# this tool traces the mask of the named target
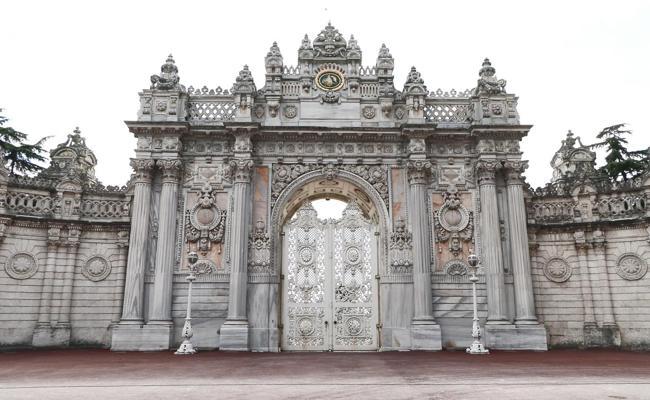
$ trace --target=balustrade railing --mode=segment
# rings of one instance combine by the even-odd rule
[[[572,222],[576,214],[576,210],[577,204],[572,201],[561,201],[557,202],[534,202],[528,206],[528,218],[533,220],[537,223],[555,223]]]
[[[610,219],[631,218],[646,214],[647,200],[644,194],[631,194],[621,196],[602,198],[596,201],[592,209],[592,213],[602,218]]]
[[[424,108],[425,121],[439,123],[469,123],[472,119],[472,107],[469,101],[462,102],[452,99],[444,99],[442,102],[441,99],[428,99]]]

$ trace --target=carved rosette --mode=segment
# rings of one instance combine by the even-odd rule
[[[479,160],[476,164],[476,174],[479,185],[495,185],[495,178],[497,170],[502,166],[497,160]]]
[[[431,171],[432,165],[429,161],[423,160],[411,160],[407,162],[407,168],[409,184],[414,185],[423,185],[427,184],[429,179],[431,175]]]
[[[572,270],[566,259],[555,257],[548,260],[543,267],[543,272],[547,279],[553,282],[560,283],[567,281],[572,275]]]
[[[391,263],[390,261],[391,272],[396,273],[408,273],[412,271],[413,262],[412,249],[412,234],[407,230],[405,221],[401,218],[396,221],[394,229],[390,239],[390,251]]]
[[[198,251],[205,253],[209,251],[213,243],[222,243],[225,229],[226,214],[226,210],[220,210],[216,205],[215,199],[212,188],[207,182],[201,189],[201,194],[195,206],[190,210],[186,210],[185,223],[185,235],[187,243],[196,243]]]
[[[155,164],[154,160],[148,159],[131,159],[130,164],[134,171],[134,183],[150,183],[152,178],[152,174]]]
[[[434,221],[436,228],[436,238],[438,242],[447,242],[449,250],[456,258],[463,251],[462,242],[471,242],[473,234],[473,213],[469,211],[461,204],[461,200],[456,192],[446,192],[444,195],[444,203],[440,209],[434,212]]]
[[[93,256],[86,261],[81,270],[82,274],[88,279],[93,282],[97,282],[101,281],[105,279],[110,275],[111,269],[111,265],[109,261],[105,258],[101,256]]]
[[[250,236],[249,243],[249,272],[254,273],[270,273],[270,238],[263,220],[258,220],[253,231]]]
[[[254,162],[250,159],[234,159],[229,162],[230,169],[230,173],[234,183],[250,183],[252,176]]]
[[[636,254],[632,253],[627,253],[620,256],[617,261],[616,268],[616,273],[622,278],[626,280],[638,280],[644,277],[647,273],[648,267],[646,262]]]
[[[5,271],[12,279],[23,280],[32,277],[38,271],[38,264],[33,255],[23,252],[13,254],[5,264]]]
[[[156,161],[156,166],[161,169],[163,183],[174,183],[178,182],[182,167],[182,161],[175,159],[171,159],[169,160],[160,160]]]

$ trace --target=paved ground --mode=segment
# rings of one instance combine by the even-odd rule
[[[206,352],[191,356],[176,356],[171,353],[114,353],[103,350],[60,350],[56,351],[21,351],[13,353],[0,353],[0,399],[92,399],[223,399],[398,399],[572,399],[650,399],[650,353],[557,350],[543,353],[525,352],[495,352],[488,356],[470,356],[460,352],[397,352],[352,354],[348,353],[240,353]]]

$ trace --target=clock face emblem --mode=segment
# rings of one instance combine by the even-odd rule
[[[342,75],[339,71],[331,70],[324,70],[319,72],[315,79],[316,85],[321,89],[325,91],[338,91],[343,87],[344,83],[344,79]]]

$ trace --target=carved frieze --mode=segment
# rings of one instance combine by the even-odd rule
[[[447,243],[450,253],[457,257],[463,250],[462,242],[471,242],[473,235],[473,213],[469,211],[461,204],[461,200],[457,192],[453,191],[449,191],[444,194],[444,203],[440,209],[434,212],[434,221],[436,228],[436,238],[439,243]]]
[[[224,234],[226,218],[226,211],[218,208],[216,204],[212,188],[209,183],[206,183],[201,190],[201,194],[195,206],[190,210],[186,210],[185,223],[185,235],[187,243],[196,243],[198,251],[203,252],[209,252],[213,243],[222,243]]]
[[[336,165],[330,164],[326,165],[318,164],[275,164],[273,168],[271,189],[272,187],[271,201],[273,207],[283,189],[291,182],[300,176],[306,173],[317,170],[322,170],[323,174],[329,179],[334,179],[337,172],[341,170],[353,173],[359,176],[371,185],[380,195],[387,207],[389,203],[388,170],[386,166],[378,165]]]

